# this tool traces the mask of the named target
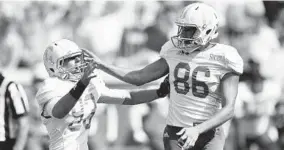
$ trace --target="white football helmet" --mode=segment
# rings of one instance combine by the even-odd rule
[[[74,82],[79,80],[83,74],[85,67],[87,67],[88,61],[86,60],[86,56],[76,43],[66,39],[61,39],[50,44],[46,49],[43,58],[45,67],[50,77],[57,77],[64,80],[74,81]],[[69,61],[73,61],[73,65],[66,65],[66,63],[71,62]]]
[[[178,28],[178,33],[177,35],[172,37],[171,40],[175,47],[189,51],[193,51],[204,45],[205,45],[212,39],[216,38],[218,35],[217,28],[218,30],[218,17],[216,11],[210,6],[203,3],[194,3],[187,6],[183,9],[181,13],[178,17],[175,22],[177,24]]]

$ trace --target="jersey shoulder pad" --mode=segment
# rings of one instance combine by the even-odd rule
[[[220,44],[220,45],[224,51],[226,60],[226,68],[233,72],[237,73],[238,74],[242,74],[243,72],[243,60],[239,54],[236,48],[233,47],[228,45]]]
[[[174,45],[173,44],[170,40],[168,41],[161,47],[160,55],[163,59],[167,54],[167,53],[170,49],[174,48]]]
[[[55,97],[56,97],[56,92],[55,92],[58,81],[57,83],[57,79],[51,78],[44,80],[41,84],[35,98],[39,105],[43,105],[50,100]]]

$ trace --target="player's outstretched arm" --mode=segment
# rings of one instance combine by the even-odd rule
[[[75,105],[84,91],[88,85],[91,79],[96,76],[91,75],[95,67],[91,62],[86,69],[82,77],[72,89],[65,95],[57,101],[54,102],[56,102],[53,106],[52,104],[48,107],[53,107],[51,112],[53,117],[60,119],[61,119],[66,116]]]
[[[98,64],[99,68],[100,69],[113,76],[125,82],[135,85],[139,86],[150,82],[158,79],[162,77],[167,74],[168,74],[168,66],[166,61],[164,58],[160,58],[160,59],[152,63],[141,69],[132,71],[128,69],[121,68],[106,64],[102,63]]]
[[[170,85],[168,81],[168,76],[160,85],[159,89],[141,90],[136,91],[118,90],[111,89],[105,88],[106,89],[102,91],[101,96],[98,101],[98,103],[118,104],[127,105],[133,105],[150,102],[159,98],[165,97],[170,91]]]
[[[202,133],[207,131],[211,129],[221,125],[233,117],[234,115],[235,102],[238,91],[239,75],[238,75],[234,73],[229,73],[224,76],[221,83],[221,87],[223,95],[222,108],[217,114],[210,119],[197,126],[197,129],[198,127],[200,133]]]
[[[168,74],[169,70],[168,64],[164,58],[160,58],[160,59],[152,63],[141,69],[132,71],[128,69],[118,67],[104,63],[96,56],[91,52],[87,50],[83,51],[89,55],[89,56],[93,58],[96,63],[95,65],[100,69],[109,74],[125,82],[135,85],[139,86],[155,80],[160,78],[165,75]]]

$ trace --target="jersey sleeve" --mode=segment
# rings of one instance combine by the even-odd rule
[[[41,111],[41,116],[45,118],[51,118],[52,116],[52,110],[55,105],[62,96],[58,94],[54,91],[55,87],[55,85],[52,85],[46,82],[40,87],[36,95],[36,99],[40,107]]]
[[[225,58],[226,56],[226,65],[225,69],[226,69],[225,73],[222,75],[226,75],[224,74],[232,72],[237,74],[240,75],[243,73],[243,60],[235,48],[231,47],[230,46],[230,50],[228,50],[228,53],[227,51]]]
[[[27,96],[23,88],[20,84],[18,84],[11,82],[12,83],[8,85],[7,90],[8,97],[11,99],[11,105],[13,117],[16,118],[26,115],[28,113],[29,109],[28,101]]]

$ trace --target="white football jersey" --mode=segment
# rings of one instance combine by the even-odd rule
[[[168,64],[169,68],[170,94],[170,102],[167,123],[169,125],[186,127],[187,126],[191,126],[193,122],[203,122],[209,119],[221,109],[221,103],[222,99],[220,87],[220,83],[223,76],[227,73],[234,72],[241,75],[243,71],[243,61],[236,49],[230,46],[221,44],[216,44],[212,47],[203,51],[195,51],[189,54],[173,46],[173,44],[169,41],[164,44],[160,53],[161,57],[165,59]]]
[[[70,112],[63,119],[58,119],[52,116],[52,110],[57,101],[66,94],[73,88],[76,83],[67,81],[64,81],[57,78],[50,78],[45,80],[42,85],[39,89],[36,98],[39,104],[41,111],[41,118],[43,123],[46,127],[50,138],[50,150],[88,150],[87,142],[88,138],[88,134],[92,117],[95,113],[96,107],[96,103],[100,96],[99,88],[105,86],[103,81],[97,77],[97,78],[92,79],[90,83],[83,93],[79,100]]]

